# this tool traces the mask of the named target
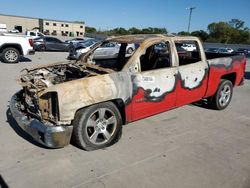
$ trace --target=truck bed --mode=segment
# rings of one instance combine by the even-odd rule
[[[229,57],[236,56],[239,54],[233,53],[228,54],[222,53],[217,53],[205,52],[205,53],[207,60],[218,58],[225,57]]]
[[[210,53],[205,53],[209,67],[210,70],[208,79],[209,79],[208,83],[212,83],[213,84],[208,84],[208,86],[205,98],[214,95],[222,78],[231,80],[234,86],[237,86],[242,84],[243,83],[244,75],[245,70],[246,60],[245,56],[236,54],[230,54]]]

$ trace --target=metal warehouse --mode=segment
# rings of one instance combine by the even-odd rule
[[[39,31],[49,35],[62,36],[75,36],[73,37],[79,36],[83,36],[85,32],[85,23],[82,21],[74,21],[76,22],[68,21],[58,20],[39,18],[30,17],[18,16],[12,15],[0,14],[0,24],[6,24],[6,27],[7,31],[13,30],[17,30],[21,33],[25,33],[26,31],[31,30],[38,29]]]

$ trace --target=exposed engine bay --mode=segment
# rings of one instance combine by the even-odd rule
[[[32,69],[24,69],[25,73],[20,76],[20,84],[23,88],[17,95],[16,103],[16,107],[29,119],[36,119],[45,124],[50,126],[61,125],[69,125],[72,123],[71,120],[65,120],[61,119],[60,115],[60,111],[59,102],[63,98],[59,95],[63,93],[57,91],[53,86],[63,83],[72,81],[74,80],[83,79],[100,75],[109,74],[118,71],[122,70],[122,69],[130,57],[131,56],[126,56],[126,43],[122,43],[117,57],[114,57],[95,59],[93,53],[100,45],[95,46],[92,50],[83,55],[81,59],[77,61],[68,61],[46,66],[44,66]],[[64,92],[71,92],[65,89]]]
[[[26,69],[27,73],[22,75],[20,79],[22,87],[28,87],[30,91],[31,90],[41,91],[42,90],[53,85],[69,81],[86,77],[97,76],[95,75],[106,74],[112,72],[113,72],[113,70],[100,67],[96,65],[90,64],[68,63],[66,64],[62,64],[50,66],[32,70],[27,70]]]
[[[23,90],[18,94],[19,102],[18,106],[20,110],[26,114],[28,118],[34,118],[34,117],[42,122],[46,121],[47,122],[56,123],[58,120],[58,111],[57,92],[50,92],[42,94],[45,89],[51,86],[65,82],[88,77],[111,73],[114,70],[100,67],[96,65],[84,63],[68,63],[63,63],[29,70],[25,69],[26,73],[21,76],[20,79],[21,85],[23,86]]]

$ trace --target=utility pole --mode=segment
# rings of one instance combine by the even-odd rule
[[[185,8],[190,11],[189,16],[188,28],[187,32],[188,30],[188,34],[190,30],[191,18],[193,10],[197,7],[187,7],[189,8]]]

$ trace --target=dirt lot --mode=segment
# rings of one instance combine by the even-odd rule
[[[26,67],[64,60],[68,53],[41,52],[29,57],[18,64],[8,64],[0,63],[0,86],[1,90],[0,111],[0,184],[4,182],[10,187],[101,187],[120,187],[133,187],[137,188],[142,187],[201,188],[207,187],[212,188],[250,188],[250,61],[248,61],[245,85],[235,89],[233,99],[230,106],[224,111],[211,110],[192,105],[188,105],[156,116],[132,123],[123,127],[123,137],[117,144],[104,150],[88,152],[79,149],[73,145],[60,149],[46,149],[37,145],[19,128],[13,120],[8,109],[8,102],[13,94],[20,89],[16,81],[20,71]]]

